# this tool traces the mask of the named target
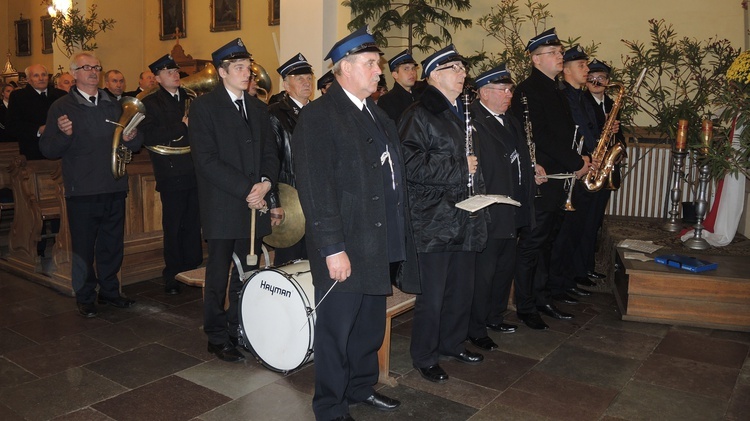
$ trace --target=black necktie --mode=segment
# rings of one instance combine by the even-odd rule
[[[499,120],[502,125],[505,126],[506,124],[505,116],[500,114],[494,114],[495,118]]]
[[[244,120],[247,122],[247,118],[245,110],[242,99],[236,99],[235,102],[239,108],[240,113]]]
[[[44,99],[48,98],[47,97],[47,95],[46,91],[44,91],[40,93],[41,97]]]
[[[177,94],[174,94],[174,98],[178,103],[179,101],[179,94],[175,93]]]
[[[95,106],[97,101],[97,96],[90,96],[89,99]]]
[[[363,103],[363,107],[362,110],[365,115],[371,120],[374,122],[374,117],[370,112],[366,105],[366,104]]]

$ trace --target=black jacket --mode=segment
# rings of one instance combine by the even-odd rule
[[[188,127],[182,122],[187,94],[184,89],[179,88],[179,104],[170,93],[160,87],[156,92],[143,99],[146,110],[146,117],[138,128],[144,133],[144,146],[161,146],[180,147],[189,146],[188,133]],[[191,189],[196,187],[196,179],[193,161],[190,153],[178,155],[162,155],[149,150],[149,155],[153,165],[157,191],[175,191]]]
[[[418,252],[480,251],[486,246],[487,232],[484,209],[472,216],[469,212],[454,207],[457,203],[467,198],[469,175],[465,144],[465,123],[449,108],[450,104],[442,93],[432,86],[428,86],[418,101],[404,112],[399,125],[399,129],[405,160],[411,216]],[[481,172],[476,172],[475,177],[475,193],[482,193]]]
[[[45,158],[39,148],[39,138],[37,134],[40,127],[46,124],[48,111],[53,103],[58,99],[66,95],[66,92],[55,88],[48,88],[46,99],[42,97],[30,84],[24,88],[14,91],[10,94],[7,117],[7,134],[14,140],[18,142],[20,154],[25,156],[29,160],[39,160]]]
[[[292,136],[301,110],[288,95],[284,95],[280,101],[268,106],[268,110],[271,120],[271,126],[276,142],[280,164],[280,171],[278,181],[288,184],[292,186],[296,186],[294,173],[293,160],[293,155],[291,145]]]
[[[509,195],[523,204],[520,208],[508,205],[492,205],[488,207],[488,237],[498,239],[516,238],[517,228],[533,224],[534,200],[536,189],[529,151],[521,124],[509,113],[505,114],[506,126],[504,126],[477,100],[470,105],[474,130],[473,141],[475,150],[487,194]],[[513,161],[514,157],[519,161]]]
[[[394,83],[393,88],[388,92],[379,98],[377,105],[386,112],[391,119],[395,122],[398,123],[402,114],[415,100],[413,93],[408,92],[398,83]]]
[[[575,126],[566,97],[555,80],[551,79],[534,67],[529,77],[519,84],[513,96],[511,109],[516,118],[522,121],[524,109],[521,97],[526,96],[528,101],[529,115],[532,124],[533,134],[533,140],[536,146],[536,158],[538,163],[543,166],[547,174],[571,173],[583,168],[584,161],[571,146],[575,133]],[[551,211],[558,209],[564,203],[566,195],[563,186],[564,180],[557,180],[551,179],[540,186],[541,197],[536,200],[536,210]]]
[[[600,128],[597,123],[596,113],[590,101],[586,97],[591,95],[587,91],[575,88],[567,82],[563,82],[564,91],[568,101],[573,119],[578,127],[578,137],[583,136],[584,144],[582,151],[583,154],[590,154],[595,148],[600,135]]]

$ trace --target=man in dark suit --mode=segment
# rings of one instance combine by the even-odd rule
[[[257,217],[256,238],[251,240],[251,212],[267,209],[268,195],[278,175],[279,164],[266,105],[246,92],[252,73],[252,57],[238,37],[212,53],[213,63],[218,70],[222,83],[211,92],[196,98],[190,109],[190,134],[189,139],[197,177],[201,223],[204,237],[208,242],[208,258],[206,270],[204,305],[204,331],[208,337],[208,351],[225,361],[234,362],[245,360],[237,348],[239,327],[238,302],[242,286],[238,270],[248,271],[249,267],[234,268],[229,283],[229,309],[224,310],[230,264],[234,252],[245,265],[250,240],[257,242],[256,253],[260,251],[260,239],[270,233],[270,219],[265,212]]]
[[[105,73],[104,79],[104,88],[105,92],[113,98],[118,101],[124,96],[125,82],[124,75],[120,71],[115,69],[111,69]]]
[[[512,100],[512,110],[517,119],[523,119],[525,107],[521,99],[526,97],[533,131],[532,138],[536,145],[536,162],[542,165],[547,174],[574,173],[578,179],[589,170],[589,157],[581,157],[571,146],[576,130],[566,98],[558,86],[556,78],[563,68],[563,49],[553,27],[532,38],[527,45],[533,66],[530,76],[518,85]],[[549,277],[549,261],[552,242],[562,220],[561,206],[565,203],[563,180],[552,179],[540,186],[541,196],[535,199],[535,224],[522,228],[519,234],[515,280],[523,279],[522,284],[532,286],[527,290],[516,289],[517,315],[529,328],[543,330],[549,326],[541,319],[539,312],[558,319],[572,319],[573,315],[560,311],[552,302],[547,285]]]
[[[477,171],[477,157],[466,149],[466,119],[464,105],[459,98],[463,90],[467,63],[451,44],[422,60],[423,76],[429,84],[416,103],[405,111],[400,120],[399,129],[406,166],[411,217],[419,259],[420,274],[423,280],[422,293],[416,298],[410,352],[413,365],[426,380],[439,383],[447,381],[448,375],[439,364],[439,358],[453,359],[466,364],[478,364],[484,359],[483,355],[467,350],[464,344],[467,337],[474,283],[476,252],[484,249],[487,237],[485,211],[481,210],[473,213],[457,208],[456,204],[475,192],[482,193],[481,175]]]
[[[294,130],[303,107],[309,103],[313,87],[313,72],[312,67],[300,52],[279,67],[277,71],[283,79],[283,86],[285,93],[279,102],[269,105],[268,109],[271,119],[271,124],[277,146],[280,163],[280,173],[277,181],[296,187],[295,174],[293,166],[294,159],[291,141]],[[298,242],[288,247],[279,247],[275,249],[274,264],[279,265],[293,260],[308,258],[304,237]],[[284,203],[280,203],[282,207],[271,211],[272,225],[280,223],[283,217],[283,209]]]
[[[507,310],[510,289],[514,276],[517,235],[519,228],[533,224],[534,200],[536,185],[529,149],[520,122],[508,112],[513,93],[514,83],[504,63],[477,76],[475,82],[479,95],[470,108],[474,129],[473,140],[487,194],[509,196],[521,203],[519,208],[507,205],[491,205],[488,209],[489,214],[487,247],[477,254],[475,284],[469,328],[469,342],[482,349],[489,350],[496,348],[497,344],[487,335],[487,329],[502,333],[514,333],[518,326],[504,323],[503,313]],[[540,165],[538,172],[544,173]],[[516,287],[526,289],[525,285]]]
[[[74,76],[67,72],[64,72],[59,76],[55,79],[54,83],[55,87],[64,91],[68,93],[71,87],[75,86],[75,80]]]
[[[140,73],[139,78],[139,87],[135,90],[123,93],[125,96],[129,96],[136,97],[140,93],[151,89],[156,87],[157,83],[154,74],[149,70]]]
[[[406,49],[404,50],[388,61],[389,68],[394,79],[394,83],[393,88],[379,99],[378,104],[389,116],[394,122],[398,122],[403,111],[414,102],[415,98],[411,88],[416,84],[417,70],[418,66],[416,62]]]
[[[156,181],[156,189],[160,195],[162,206],[163,250],[165,267],[162,273],[166,295],[175,295],[180,293],[180,284],[174,279],[178,273],[196,268],[201,264],[203,258],[196,177],[188,140],[188,118],[185,114],[186,102],[191,100],[185,90],[180,87],[179,68],[170,55],[165,55],[149,65],[160,87],[157,91],[142,100],[148,112],[141,126],[144,137],[144,145],[149,151]]]
[[[325,95],[305,107],[293,135],[296,178],[306,222],[307,244],[317,303],[314,343],[315,355],[315,389],[313,408],[317,420],[352,420],[347,406],[361,402],[381,410],[395,410],[401,403],[373,390],[378,378],[378,352],[385,333],[386,296],[392,292],[391,283],[398,285],[406,292],[419,293],[419,277],[409,224],[405,190],[403,182],[404,171],[395,124],[368,98],[377,88],[380,53],[373,38],[364,27],[336,43],[326,57],[331,59],[336,80]]]
[[[0,142],[8,142],[14,140],[9,137],[6,131],[7,125],[7,109],[9,102],[9,98],[14,89],[13,85],[2,83],[0,86]]]
[[[12,92],[9,101],[7,117],[7,127],[8,133],[19,145],[19,152],[29,160],[35,160],[46,159],[39,149],[39,138],[44,134],[48,110],[53,102],[67,93],[55,88],[48,88],[49,76],[45,67],[40,64],[30,65],[24,70],[29,84],[25,88]]]

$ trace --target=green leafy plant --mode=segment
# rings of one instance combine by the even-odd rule
[[[92,51],[98,48],[94,38],[101,32],[105,32],[114,28],[115,20],[111,19],[99,18],[96,10],[98,5],[92,4],[88,10],[88,16],[85,16],[79,9],[74,6],[65,14],[59,13],[53,17],[54,40],[59,50],[69,58],[78,50]]]

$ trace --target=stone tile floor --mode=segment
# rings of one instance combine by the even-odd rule
[[[100,318],[86,320],[77,315],[73,299],[0,271],[0,420],[312,420],[313,364],[287,376],[267,370],[252,358],[241,364],[223,363],[206,352],[206,341],[201,329],[201,290],[187,287],[180,296],[164,296],[161,283],[148,281],[124,287],[124,293],[138,301],[132,309],[122,310],[100,306]],[[351,406],[352,416],[359,420],[677,420],[750,420],[750,333],[743,333],[620,321],[612,295],[600,291],[577,306],[563,306],[577,317],[571,322],[548,320],[552,330],[540,333],[521,326],[515,334],[490,333],[501,348],[486,353],[484,363],[469,367],[453,361],[442,363],[452,378],[442,386],[425,381],[412,368],[408,352],[411,311],[394,320],[391,359],[392,375],[398,378],[398,387],[381,386],[383,392],[404,402],[398,412],[381,413],[362,406]],[[517,321],[511,313],[508,322]]]

